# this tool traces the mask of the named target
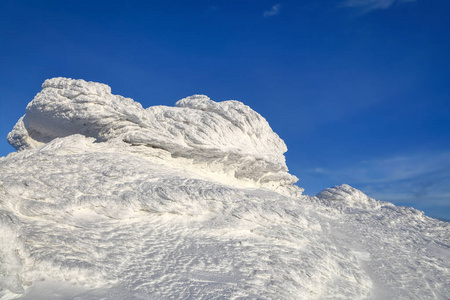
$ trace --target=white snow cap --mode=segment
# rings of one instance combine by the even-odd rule
[[[135,146],[147,146],[148,152],[156,149],[168,151],[172,158],[186,158],[197,164],[209,165],[239,179],[248,180],[268,185],[291,185],[299,179],[289,174],[283,154],[287,151],[286,145],[272,129],[263,117],[249,107],[238,101],[215,102],[203,95],[196,95],[182,99],[174,105],[177,107],[153,106],[146,109],[132,99],[112,94],[109,86],[104,84],[58,77],[46,80],[42,86],[42,90],[27,106],[26,113],[17,123],[8,136],[9,143],[18,150],[30,149],[49,142],[56,138],[77,134],[95,138],[97,142],[125,143]]]
[[[301,196],[293,183],[296,178],[288,174],[283,154],[287,147],[259,114],[237,101],[214,102],[207,97],[198,95],[179,100],[175,107],[156,106],[145,109],[133,100],[112,94],[109,87],[102,84],[62,78],[45,81],[42,90],[28,106],[26,112],[8,136],[9,142],[21,151],[0,158],[0,299],[238,299],[447,299],[450,294],[450,223],[427,218],[421,211],[378,201],[347,185],[326,189],[315,197]]]
[[[346,184],[325,189],[315,196],[324,202],[335,204],[335,205],[340,203],[347,207],[351,207],[367,209],[379,209],[383,205],[393,205],[386,202],[379,201],[369,197],[361,191],[354,188]]]

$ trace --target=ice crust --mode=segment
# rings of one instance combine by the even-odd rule
[[[205,96],[188,97],[177,102],[177,107],[151,107],[145,110],[135,101],[111,94],[108,85],[58,78],[45,81],[41,93],[28,105],[26,115],[16,124],[8,139],[19,151],[0,158],[0,299],[347,299],[447,299],[450,292],[450,223],[433,219],[414,209],[376,200],[346,184],[327,189],[313,197],[302,195],[292,184],[283,157],[286,147],[262,117],[238,101],[213,102]],[[278,174],[266,186],[261,181],[269,175]],[[237,166],[244,161],[249,163],[244,166]],[[239,170],[248,174],[239,176]]]
[[[295,176],[289,174],[283,154],[288,150],[285,143],[274,133],[265,119],[249,107],[238,101],[215,102],[203,95],[196,95],[182,99],[176,103],[176,107],[154,106],[145,109],[138,103],[129,98],[111,94],[110,87],[103,84],[63,78],[55,78],[44,81],[42,90],[27,106],[26,113],[18,122],[8,136],[8,142],[18,150],[30,149],[49,142],[55,138],[78,134],[95,138],[97,142],[115,141],[119,143],[123,142],[136,146],[140,145],[167,151],[174,158],[186,158],[201,166],[217,172],[229,174],[235,178],[250,181],[269,187],[290,186],[298,180]]]

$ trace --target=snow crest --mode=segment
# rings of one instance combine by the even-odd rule
[[[196,95],[179,100],[174,107],[160,106],[153,106],[146,109],[132,99],[112,94],[110,87],[104,84],[64,78],[54,78],[45,81],[42,86],[42,90],[27,106],[26,113],[18,122],[8,136],[9,143],[18,150],[30,149],[47,143],[56,138],[77,134],[95,138],[97,142],[125,143],[135,146],[143,146],[147,155],[158,152],[154,149],[168,151],[172,158],[184,158],[203,168],[207,168],[214,172],[224,173],[240,180],[249,181],[271,188],[287,187],[300,195],[302,189],[290,187],[299,179],[288,173],[284,155],[287,150],[285,143],[274,133],[265,119],[249,107],[238,101],[215,102],[203,95]]]
[[[393,205],[389,203],[380,201],[369,197],[361,191],[354,188],[344,183],[343,185],[325,189],[316,196],[318,198],[322,201],[328,204],[332,204],[333,206],[352,207],[367,209],[377,209],[381,208],[383,204],[386,205]]]
[[[0,299],[283,299],[447,299],[450,294],[450,223],[428,218],[421,211],[375,200],[348,185],[335,186],[311,197],[300,194],[292,184],[296,179],[288,174],[283,155],[287,147],[259,114],[237,101],[214,102],[205,96],[197,95],[180,100],[175,107],[156,106],[145,109],[132,100],[111,94],[110,88],[102,84],[61,78],[45,81],[42,90],[28,106],[26,112],[8,136],[9,142],[21,151],[0,158]]]

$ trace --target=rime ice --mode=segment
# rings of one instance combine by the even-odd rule
[[[104,84],[55,77],[44,82],[42,90],[26,108],[26,112],[8,136],[9,141],[19,152],[0,158],[0,299],[232,299],[240,298],[279,299],[400,299],[445,299],[450,293],[450,228],[448,223],[429,218],[419,211],[376,200],[347,185],[327,189],[313,197],[301,195],[302,189],[294,185],[298,178],[288,173],[284,157],[287,147],[261,115],[239,101],[215,102],[203,95],[195,95],[178,101],[174,107],[156,106],[145,109],[137,102],[111,93],[111,89]]]

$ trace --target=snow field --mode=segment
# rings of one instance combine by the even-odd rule
[[[46,80],[42,90],[28,106],[26,112],[8,136],[10,143],[20,151],[0,159],[0,299],[353,299],[448,299],[450,292],[450,224],[430,218],[419,211],[376,200],[347,185],[327,189],[313,197],[301,195],[302,189],[294,185],[296,177],[288,173],[283,154],[287,149],[284,143],[271,129],[263,117],[238,101],[214,102],[202,94],[179,100],[175,107],[156,106],[145,109],[131,99],[111,94],[111,88],[102,84],[62,78]]]

